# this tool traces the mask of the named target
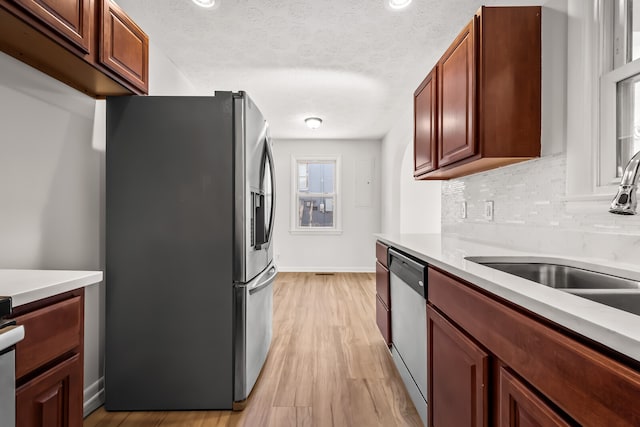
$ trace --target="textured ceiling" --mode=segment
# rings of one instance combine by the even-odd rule
[[[516,4],[541,4],[535,0],[486,1],[474,0],[413,0],[409,7],[400,11],[389,10],[383,0],[218,0],[219,5],[211,9],[202,9],[188,0],[117,0],[118,4],[145,30],[151,39],[191,80],[203,95],[217,90],[246,90],[270,121],[272,136],[276,138],[333,138],[358,139],[381,138],[388,132],[401,112],[411,106],[414,90],[454,38],[481,5]],[[325,122],[318,130],[308,130],[302,120],[308,116],[320,116]]]

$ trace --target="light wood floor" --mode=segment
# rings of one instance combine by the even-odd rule
[[[375,274],[352,274],[318,275],[310,273],[281,273],[274,287],[274,332],[271,350],[261,375],[249,399],[247,408],[241,412],[218,411],[176,412],[107,412],[101,407],[85,420],[84,427],[140,426],[176,427],[243,426],[249,427],[322,426],[422,426],[421,420],[409,398],[375,323]]]

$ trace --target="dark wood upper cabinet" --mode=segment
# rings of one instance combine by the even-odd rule
[[[0,0],[0,50],[66,84],[93,97],[99,98],[110,96],[138,94],[148,94],[148,37],[111,0]]]
[[[432,308],[427,308],[428,363],[428,379],[429,427],[448,427],[452,426],[479,427],[488,426],[489,416],[488,382],[489,378],[489,356],[477,345]]]
[[[526,160],[540,156],[541,120],[541,7],[483,7],[462,31],[443,55],[431,73],[437,72],[437,107],[435,112],[428,112],[436,117],[437,163],[420,169],[424,162],[429,163],[424,151],[434,146],[433,139],[426,143],[424,132],[425,108],[423,104],[415,104],[415,152],[416,160],[414,176],[418,179],[446,179],[455,178]]]
[[[119,6],[110,0],[101,0],[101,33],[100,62],[124,78],[143,92],[148,92],[148,37],[122,10]]]
[[[15,2],[35,16],[51,29],[65,38],[84,52],[89,53],[91,46],[91,38],[93,6],[93,0],[14,0]]]
[[[417,177],[423,174],[431,171],[437,168],[437,160],[436,156],[437,142],[436,138],[437,126],[437,66],[429,74],[414,93],[414,176]]]
[[[438,88],[439,125],[438,130],[438,165],[442,167],[467,158],[477,153],[474,135],[475,94],[476,72],[475,62],[476,56],[476,17],[462,31],[438,63],[438,68],[440,72]]]

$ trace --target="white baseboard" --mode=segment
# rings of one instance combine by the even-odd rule
[[[300,266],[292,267],[282,266],[278,265],[278,270],[282,272],[303,272],[336,273],[371,273],[375,272],[375,266],[359,267],[298,267]]]
[[[83,416],[86,417],[98,408],[104,404],[104,376],[97,380],[97,381],[85,388],[84,392],[83,401],[84,401],[83,408]]]

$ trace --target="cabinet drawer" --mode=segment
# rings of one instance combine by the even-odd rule
[[[391,307],[390,300],[389,272],[390,271],[378,262],[376,262],[376,287],[377,295],[386,306],[390,308]]]
[[[379,297],[376,297],[376,322],[379,329],[387,345],[391,345],[391,322],[390,311],[384,304]]]
[[[80,355],[76,354],[23,385],[16,390],[16,410],[17,426],[24,427],[60,426],[81,427],[83,422],[82,382],[83,384],[82,365]]]
[[[376,243],[376,258],[379,263],[386,268],[388,268],[387,258],[388,250],[388,246],[387,246],[382,243],[378,241]]]
[[[83,321],[83,312],[82,297],[77,296],[16,317],[17,324],[25,326],[25,339],[16,345],[16,378],[18,379],[51,361],[80,346],[82,341]]]

